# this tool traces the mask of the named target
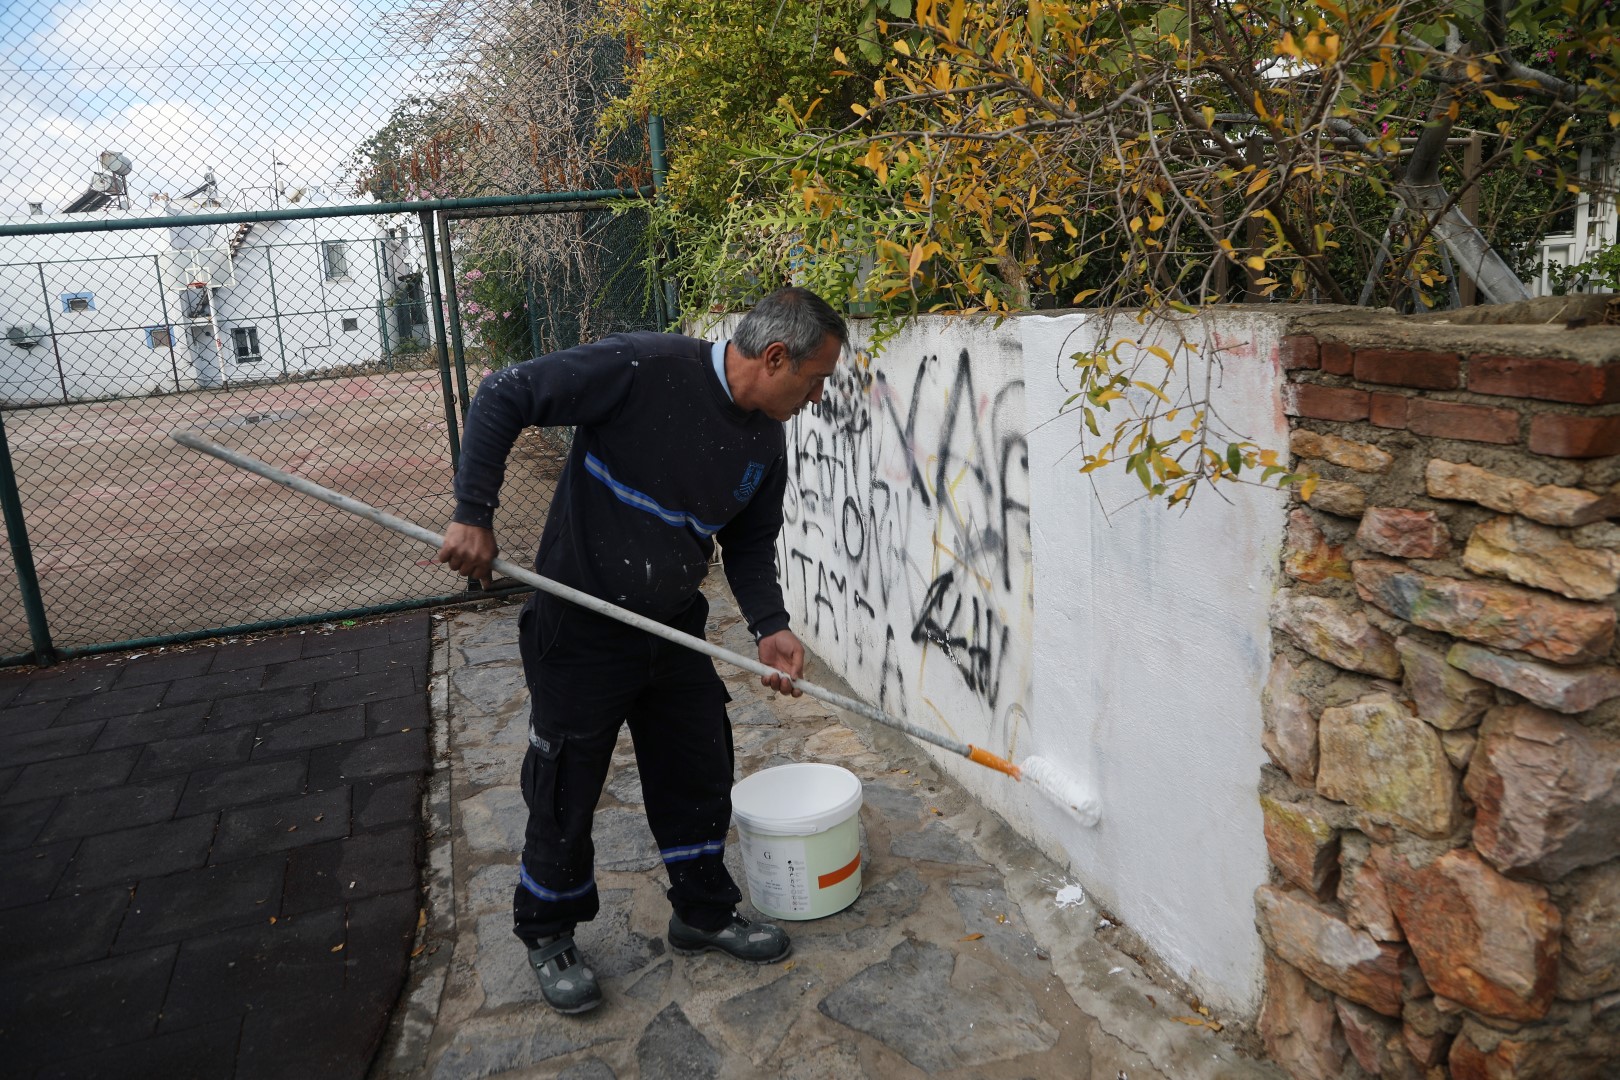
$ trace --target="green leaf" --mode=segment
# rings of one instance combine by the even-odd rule
[[[1225,461],[1234,476],[1238,474],[1243,466],[1241,450],[1237,444],[1229,444],[1226,450]]]
[[[888,0],[887,7],[890,13],[899,18],[910,18],[912,13],[912,0]]]

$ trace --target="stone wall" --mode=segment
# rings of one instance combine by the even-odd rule
[[[1274,652],[1264,697],[1265,765],[1260,796],[1274,880],[1256,891],[1256,921],[1266,946],[1267,990],[1259,1025],[1270,1054],[1296,1077],[1594,1078],[1620,1076],[1620,682],[1615,633],[1620,558],[1620,360],[1620,327],[1468,326],[1339,312],[1295,317],[1280,349],[1293,455],[1321,480],[1288,514],[1282,582],[1273,606]]]

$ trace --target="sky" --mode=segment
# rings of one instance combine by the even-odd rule
[[[74,0],[52,4],[26,0],[0,0],[0,144],[10,151],[0,170],[0,220],[24,216],[30,201],[43,201],[50,212],[85,191],[101,150],[119,150],[134,162],[129,187],[134,208],[150,206],[153,193],[181,194],[200,185],[205,170],[213,169],[222,191],[265,206],[274,175],[287,188],[339,184],[344,159],[383,124],[395,103],[417,89],[435,57],[429,52],[392,46],[378,19],[405,0],[225,0],[209,6],[178,0]]]

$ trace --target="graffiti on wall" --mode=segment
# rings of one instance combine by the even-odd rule
[[[1029,576],[1029,485],[1022,380],[977,381],[970,354],[885,357],[880,366],[862,356],[838,369],[820,403],[790,423],[790,475],[779,559],[790,608],[811,645],[888,710],[905,714],[943,677],[974,695],[993,719],[1020,716],[1032,612]]]

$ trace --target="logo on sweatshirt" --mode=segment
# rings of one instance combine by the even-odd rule
[[[764,475],[765,466],[761,463],[750,461],[747,466],[741,481],[732,494],[738,501],[747,502],[757,490]]]

